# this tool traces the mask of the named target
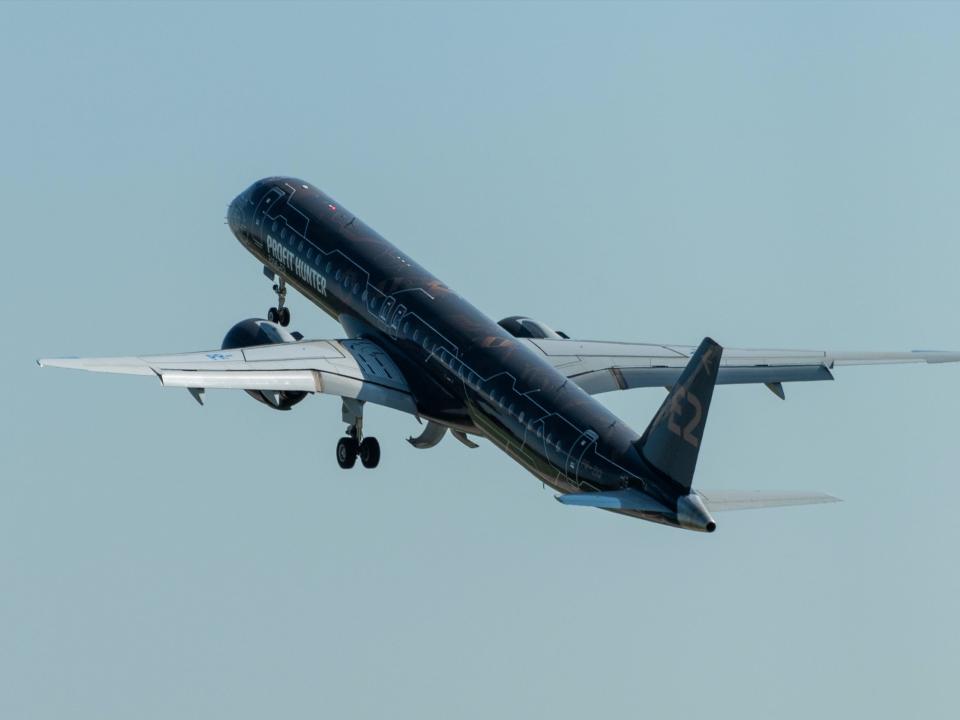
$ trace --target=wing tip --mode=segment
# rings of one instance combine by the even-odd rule
[[[42,368],[49,367],[62,367],[64,361],[80,360],[79,356],[63,356],[61,357],[48,357],[36,359],[37,366]]]

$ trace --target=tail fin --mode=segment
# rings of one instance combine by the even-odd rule
[[[636,443],[637,449],[648,463],[687,490],[691,487],[704,427],[718,373],[723,348],[709,338],[705,338],[691,359],[642,437]]]

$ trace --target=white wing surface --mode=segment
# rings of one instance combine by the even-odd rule
[[[663,345],[552,339],[523,339],[535,351],[541,353],[559,370],[591,394],[644,387],[672,387],[697,347],[691,346]],[[838,366],[853,365],[959,362],[960,352],[930,351],[895,352],[843,352],[725,348],[717,380],[719,384],[765,383],[782,398],[782,382],[833,380],[832,369]]]
[[[375,343],[364,340],[315,340],[264,345],[233,349],[166,355],[95,358],[55,358],[37,360],[40,367],[57,367],[109,373],[154,376],[166,387],[189,388],[192,392],[210,388],[261,391],[296,391],[328,394],[371,402],[414,414],[416,409],[411,392],[399,369],[388,355]]]

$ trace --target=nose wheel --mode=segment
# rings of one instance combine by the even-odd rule
[[[354,466],[358,457],[365,468],[371,469],[378,466],[381,455],[379,442],[374,436],[362,437],[362,418],[363,402],[353,399],[343,398],[343,420],[349,424],[346,437],[340,438],[336,447],[337,462],[342,469],[350,469]]]
[[[284,279],[280,278],[277,283],[273,285],[273,290],[277,295],[278,299],[278,303],[276,307],[271,307],[268,311],[267,318],[269,321],[277,323],[284,327],[288,326],[290,322],[291,316],[289,308],[285,307],[286,291],[286,284]]]

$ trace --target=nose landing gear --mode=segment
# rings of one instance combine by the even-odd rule
[[[343,397],[342,418],[348,425],[347,436],[339,439],[336,449],[337,461],[340,467],[344,469],[350,469],[354,466],[358,457],[365,468],[371,469],[378,466],[381,454],[379,443],[375,437],[362,437],[363,401]]]
[[[267,318],[269,321],[277,323],[284,327],[289,325],[291,317],[289,308],[285,307],[286,291],[286,284],[284,278],[279,278],[277,283],[273,285],[273,291],[278,295],[278,303],[276,307],[271,307],[268,311]]]

